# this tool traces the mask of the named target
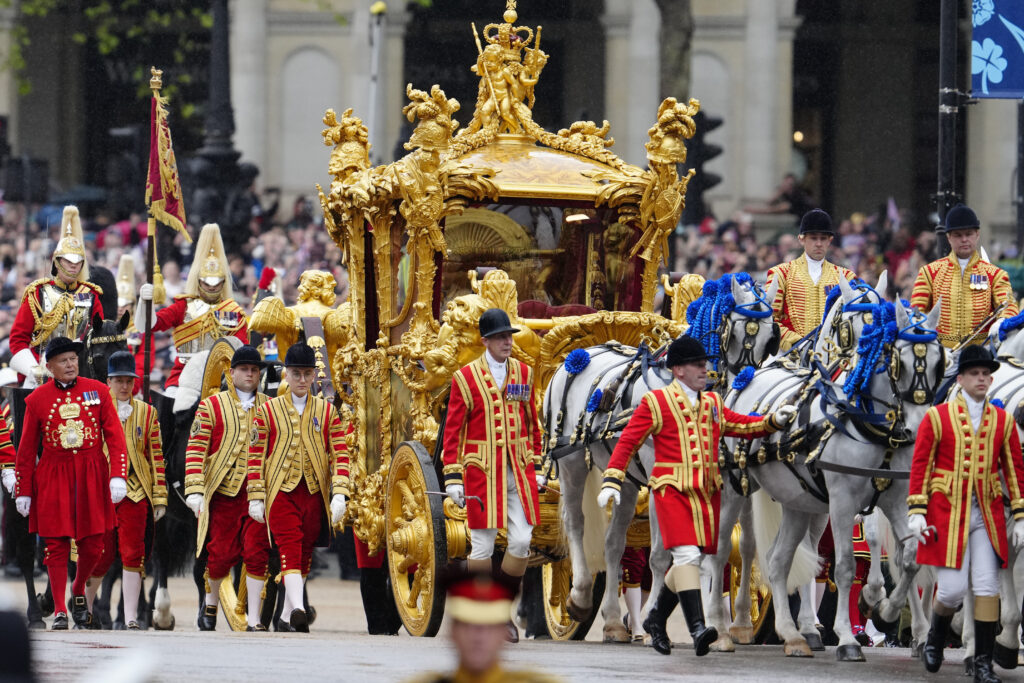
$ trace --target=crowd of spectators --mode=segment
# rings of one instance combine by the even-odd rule
[[[249,312],[263,268],[272,267],[278,276],[278,293],[288,306],[296,302],[299,275],[308,268],[332,271],[338,284],[337,292],[339,302],[347,296],[348,280],[341,262],[341,251],[332,241],[308,198],[299,197],[287,220],[277,221],[265,215],[254,216],[245,239],[235,241],[241,245],[238,250],[227,255],[236,301]],[[50,205],[31,207],[9,203],[4,205],[0,235],[0,364],[8,360],[7,338],[26,285],[50,274],[50,259],[57,240],[63,207]],[[81,215],[88,262],[109,269],[116,275],[121,255],[129,252],[136,257],[136,288],[146,281],[144,271],[147,228],[146,215],[140,212],[120,221],[113,221],[101,210],[94,215]],[[158,225],[160,266],[168,299],[182,292],[193,260],[192,245],[169,227]],[[155,335],[154,382],[159,383],[169,363],[170,333]],[[109,318],[115,312],[105,312]]]

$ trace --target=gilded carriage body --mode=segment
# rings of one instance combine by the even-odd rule
[[[403,111],[415,128],[405,147],[410,153],[393,163],[372,168],[369,161],[368,130],[352,111],[325,113],[324,143],[331,148],[329,189],[318,188],[327,228],[343,253],[350,280],[346,342],[333,354],[332,369],[344,416],[352,424],[349,447],[353,463],[353,495],[346,520],[371,556],[386,548],[393,578],[415,569],[412,581],[396,581],[396,602],[407,629],[415,635],[433,635],[440,624],[444,598],[435,588],[438,567],[467,553],[466,513],[427,491],[439,491],[437,472],[439,433],[452,374],[483,352],[476,326],[480,313],[490,307],[504,308],[518,328],[513,355],[535,368],[540,390],[570,350],[612,340],[657,345],[682,332],[683,324],[653,312],[658,270],[681,211],[689,175],[678,175],[699,103],[665,99],[649,132],[647,169],[629,165],[612,153],[609,123],[580,122],[553,134],[532,121],[533,89],[549,57],[540,48],[541,27],[516,26],[515,2],[510,0],[502,22],[485,26],[472,70],[480,77],[479,94],[468,125],[457,133],[460,105],[435,84],[427,91],[406,87],[410,102]],[[565,638],[579,630],[559,606],[567,593],[568,573],[555,486],[542,496],[542,520],[534,532],[534,563],[544,565],[545,604],[551,635]]]

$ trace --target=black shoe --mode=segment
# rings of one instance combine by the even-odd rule
[[[267,632],[267,627],[262,624],[258,624],[255,626],[247,626],[246,631],[249,632]]]
[[[518,629],[513,621],[510,619],[506,625],[506,641],[512,643],[519,643],[519,634]]]
[[[218,606],[214,605],[205,605],[200,612],[197,620],[197,624],[200,631],[215,631],[218,611]]]
[[[129,621],[125,628],[127,630],[135,630],[137,631],[142,629],[137,621]]]
[[[309,627],[306,612],[302,609],[297,608],[291,611],[289,619],[289,624],[295,632],[308,633],[309,631]]]
[[[275,620],[274,629],[277,632],[295,632],[295,629],[291,625],[291,624],[279,618]]]
[[[671,642],[667,634],[666,625],[668,618],[678,603],[678,597],[664,584],[642,626],[651,637],[651,643],[656,652],[668,656],[671,652]]]
[[[71,615],[76,627],[86,627],[91,616],[88,610],[87,601],[85,595],[78,596],[72,595]]]
[[[694,645],[696,656],[705,656],[709,651],[711,646],[718,638],[717,628],[705,626],[703,607],[700,589],[691,589],[678,592],[679,599]]]
[[[993,672],[993,654],[995,643],[996,632],[999,626],[998,622],[984,622],[975,620],[975,645],[974,668],[974,683],[1001,683],[1001,679]]]
[[[64,612],[60,612],[55,616],[50,630],[55,631],[64,631],[68,630],[68,615]]]
[[[943,654],[946,643],[949,628],[953,615],[943,616],[933,612],[930,629],[921,655],[921,659],[927,671],[931,673],[937,672],[940,668],[944,658]]]

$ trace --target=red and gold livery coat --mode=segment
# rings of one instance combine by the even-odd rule
[[[619,439],[604,475],[604,486],[620,489],[630,460],[650,435],[654,437],[655,461],[649,481],[665,548],[683,545],[698,545],[708,553],[714,553],[717,547],[721,481],[718,458],[719,443],[722,436],[758,438],[779,430],[773,416],[757,417],[736,413],[723,405],[721,397],[713,392],[699,392],[696,409],[677,380],[665,387],[649,391],[645,394]]]
[[[9,404],[5,402],[0,408],[0,470],[7,469],[14,469],[16,460],[16,453],[12,441],[11,433],[8,424],[10,411]]]
[[[1015,316],[1019,312],[1006,271],[981,259],[977,251],[972,254],[962,273],[959,262],[954,253],[921,267],[917,275],[910,300],[911,305],[925,312],[929,312],[941,296],[941,309],[937,329],[940,342],[951,349],[972,332],[1004,301],[1009,303],[998,318],[1004,319]],[[980,344],[986,340],[985,327],[972,342]]]
[[[79,377],[68,387],[61,387],[52,380],[37,388],[25,399],[26,409],[16,461],[16,496],[32,496],[29,529],[44,537],[66,537],[79,538],[104,532],[114,526],[114,509],[110,499],[109,480],[114,477],[127,478],[127,462],[125,436],[108,386],[93,379]]]
[[[446,484],[462,483],[467,496],[478,496],[484,504],[467,503],[467,517],[469,529],[507,528],[507,483],[510,476],[514,478],[527,521],[533,526],[539,523],[539,507],[535,471],[541,462],[541,434],[537,416],[532,371],[524,362],[508,358],[505,384],[500,387],[491,374],[485,354],[453,374],[444,434],[443,471]]]
[[[986,402],[977,433],[975,433],[964,397],[959,396],[953,401],[930,408],[919,428],[912,461],[907,512],[926,514],[928,523],[936,526],[938,537],[918,546],[917,563],[952,568],[960,568],[969,533],[972,496],[976,497],[991,543],[1004,568],[1008,557],[1006,525],[1004,511],[1002,475],[1013,516],[1016,520],[1024,519],[1024,505],[1020,485],[1024,471],[1019,438],[1014,421],[1005,411]]]
[[[129,467],[127,481],[127,499],[136,503],[146,498],[152,506],[167,505],[167,496],[163,450],[158,416],[156,411],[152,406],[137,399],[131,399],[133,412],[122,424],[125,437]]]
[[[246,411],[234,390],[226,390],[210,396],[199,403],[191,429],[186,451],[185,472],[185,495],[198,494],[204,496],[204,505],[198,521],[197,557],[204,547],[209,527],[210,498],[220,489],[226,489],[223,493],[236,495],[245,492],[248,475],[249,444],[257,411],[270,397],[256,391],[253,407]]]
[[[814,283],[809,274],[806,253],[794,260],[778,265],[768,271],[766,287],[779,277],[779,288],[773,303],[774,317],[781,329],[780,351],[785,351],[821,324],[825,311],[825,305],[829,288],[838,285],[840,276],[850,281],[856,277],[852,271],[844,267],[824,261],[818,284]]]
[[[250,437],[248,472],[248,500],[265,500],[265,509],[269,519],[275,497],[281,492],[294,465],[300,464],[302,458],[307,458],[324,502],[324,508],[330,518],[329,508],[330,496],[338,494],[349,496],[349,461],[344,428],[337,412],[329,402],[317,396],[309,395],[301,417],[293,406],[291,394],[287,394],[266,401],[257,411]]]
[[[225,300],[215,304],[208,304],[198,297],[178,296],[172,304],[156,312],[152,328],[154,332],[172,329],[174,342],[178,355],[167,379],[166,386],[176,386],[185,361],[194,354],[210,348],[215,340],[223,336],[235,336],[244,343],[248,343],[247,319],[243,308],[232,299]]]
[[[102,288],[90,282],[75,282],[68,286],[56,278],[38,279],[27,285],[9,335],[9,344],[12,355],[26,348],[30,348],[38,361],[47,342],[52,336],[64,336],[76,340],[83,339],[94,314],[104,315],[100,298],[103,292]]]

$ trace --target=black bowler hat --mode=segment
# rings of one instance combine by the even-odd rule
[[[50,339],[46,347],[45,356],[48,360],[67,352],[72,352],[79,354],[83,348],[83,344],[79,341],[75,341],[63,336],[58,336]]]
[[[107,373],[107,378],[120,376],[133,377],[138,377],[136,372],[135,357],[130,351],[117,351],[108,358]]]
[[[941,228],[945,232],[964,229],[980,229],[980,222],[975,212],[967,206],[961,203],[958,203],[950,209],[946,216],[945,225]]]
[[[834,235],[834,231],[831,218],[828,213],[820,209],[814,209],[804,214],[800,221],[799,234],[818,233]]]
[[[520,330],[512,327],[509,316],[504,310],[496,308],[492,308],[485,311],[480,318],[479,323],[480,337],[485,338],[507,332],[516,333]]]
[[[973,367],[986,367],[993,373],[1000,367],[1000,363],[994,359],[990,351],[982,345],[972,345],[966,347],[961,351],[958,364],[957,374],[961,374]]]
[[[265,364],[259,352],[254,346],[246,344],[236,349],[232,357],[231,364],[231,368],[235,368],[239,365],[246,364],[255,365],[261,367]]]
[[[285,359],[285,368],[312,368],[316,367],[316,358],[314,350],[309,345],[304,342],[300,342],[289,347]]]
[[[694,337],[687,335],[682,335],[673,341],[670,345],[667,354],[666,364],[669,368],[690,363],[701,362],[714,358],[708,355],[703,345]]]

